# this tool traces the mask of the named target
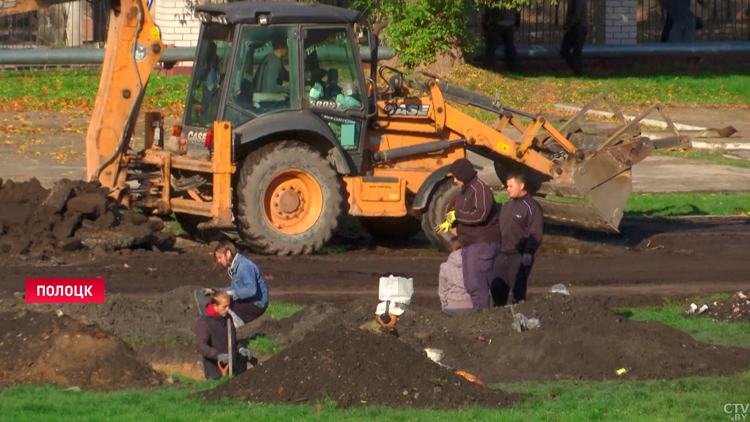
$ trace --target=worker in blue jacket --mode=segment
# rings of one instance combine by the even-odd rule
[[[256,264],[238,252],[235,246],[230,241],[221,241],[214,250],[214,256],[217,263],[227,268],[232,281],[230,286],[220,289],[227,292],[232,298],[230,310],[235,326],[239,326],[249,323],[264,314],[267,309],[269,300],[268,287],[265,278]],[[214,289],[202,289],[204,297],[211,294]]]

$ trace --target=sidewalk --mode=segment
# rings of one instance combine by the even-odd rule
[[[750,150],[750,108],[730,108],[726,106],[705,106],[697,107],[673,105],[665,107],[666,112],[676,126],[684,125],[712,129],[717,129],[727,126],[733,126],[738,132],[729,137],[713,137],[709,138],[697,137],[701,130],[680,130],[680,133],[691,137],[695,149],[728,150]],[[663,132],[650,128],[644,128],[644,135],[657,137],[665,135],[670,132]],[[658,111],[655,111],[645,119],[662,122],[664,121]],[[628,109],[623,107],[623,114],[634,117],[640,113],[638,109]],[[603,103],[594,107],[593,112],[601,111],[608,112]],[[580,107],[567,104],[560,104],[565,107]]]

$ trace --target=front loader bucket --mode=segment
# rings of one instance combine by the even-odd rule
[[[551,199],[537,198],[543,209],[545,222],[550,223],[576,227],[591,230],[613,233],[619,233],[619,224],[623,216],[625,204],[632,190],[632,181],[631,170],[629,169],[591,190],[587,203],[563,202]]]

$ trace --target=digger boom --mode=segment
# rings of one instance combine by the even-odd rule
[[[631,122],[627,122],[617,107],[605,96],[599,96],[559,130],[543,117],[505,106],[489,97],[441,82],[435,76],[422,73],[426,78],[421,81],[406,81],[405,85],[425,92],[422,96],[399,96],[380,102],[378,124],[386,134],[405,133],[422,133],[425,138],[438,137],[452,141],[466,139],[466,147],[495,161],[498,175],[502,182],[510,171],[521,168],[531,170],[531,187],[540,197],[547,221],[599,231],[617,232],[622,218],[625,204],[632,190],[631,168],[651,154],[656,147],[667,146],[689,147],[689,138],[681,137],[660,105],[654,105]],[[584,112],[599,100],[605,102],[623,122],[611,135],[595,135],[581,136],[576,130]],[[674,133],[673,137],[655,140],[639,135],[638,122],[655,110],[660,112]],[[488,126],[450,105],[448,101],[485,110],[497,114],[498,119],[494,126]],[[414,107],[431,110],[427,116],[414,116],[390,112],[404,107]],[[511,125],[521,136],[513,140],[502,131]],[[574,202],[554,200],[545,197],[575,198]],[[527,125],[520,121],[521,117],[531,120]],[[387,150],[374,154],[389,154]]]
[[[121,199],[121,190],[125,188],[126,176],[121,158],[127,150],[149,78],[164,51],[165,46],[149,12],[151,0],[119,0],[118,5],[110,10],[108,34],[100,81],[91,119],[86,137],[86,156],[87,180],[99,180],[102,185],[111,189],[113,197]],[[65,3],[71,0],[6,0],[1,3],[0,16],[38,10],[57,4]]]

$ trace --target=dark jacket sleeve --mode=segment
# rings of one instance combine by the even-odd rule
[[[210,331],[207,323],[202,318],[197,322],[196,331],[196,335],[197,351],[203,356],[210,359],[216,360],[219,352],[216,348],[212,347],[209,343],[210,339]]]
[[[529,201],[531,204],[531,208],[533,211],[529,217],[529,229],[526,242],[525,243],[524,253],[534,254],[540,248],[543,238],[543,210],[537,201]]]
[[[495,203],[492,193],[486,185],[476,179],[471,182],[466,191],[467,198],[465,202],[465,209],[456,209],[456,218],[459,223],[466,225],[478,225],[484,223],[491,214],[493,208]]]

